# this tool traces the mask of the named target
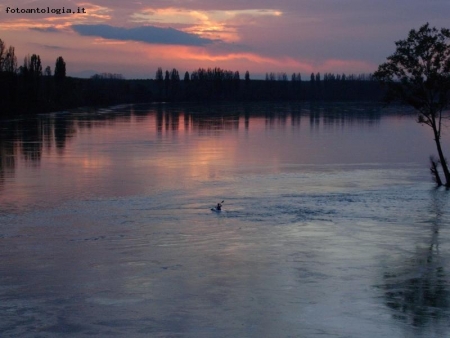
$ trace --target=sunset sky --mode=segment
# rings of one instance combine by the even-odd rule
[[[140,1],[106,0],[77,1],[63,0],[3,0],[0,6],[0,38],[9,46],[14,45],[19,66],[27,54],[39,54],[45,67],[49,65],[54,68],[56,58],[61,55],[66,62],[68,75],[86,77],[99,72],[121,73],[125,78],[154,78],[157,67],[168,69],[177,68],[181,74],[200,68],[217,67],[240,72],[242,76],[247,69],[253,78],[262,78],[266,72],[302,73],[303,79],[308,79],[311,72],[356,74],[373,72],[395,49],[394,42],[407,36],[410,29],[418,28],[427,22],[436,27],[449,27],[450,0],[282,0],[277,1],[259,0],[144,0]],[[17,13],[17,11],[37,8],[54,13]],[[80,13],[67,13],[68,9],[78,12],[80,7]]]

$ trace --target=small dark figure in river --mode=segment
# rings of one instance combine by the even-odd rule
[[[222,206],[221,202],[220,204],[219,202],[216,207],[216,210],[220,211]]]

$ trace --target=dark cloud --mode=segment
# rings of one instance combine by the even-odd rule
[[[81,35],[86,36],[98,36],[106,39],[138,41],[153,44],[166,44],[183,45],[200,46],[212,43],[216,40],[202,38],[196,35],[187,33],[171,28],[162,28],[151,26],[143,26],[129,29],[120,27],[116,27],[108,25],[73,25],[72,28]]]
[[[48,27],[44,28],[38,27],[32,27],[28,29],[41,32],[47,32],[56,33],[60,32],[60,30],[54,27]]]

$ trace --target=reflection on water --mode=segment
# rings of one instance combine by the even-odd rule
[[[96,336],[271,337],[444,337],[448,329],[450,304],[448,191],[434,190],[428,178],[428,155],[435,150],[429,130],[418,126],[411,115],[400,115],[401,109],[382,110],[370,105],[245,104],[239,105],[184,105],[158,104],[113,107],[106,109],[83,109],[2,122],[0,132],[0,240],[2,251],[0,267],[0,336],[40,337],[51,335]],[[211,213],[210,208],[220,200],[225,200],[222,214]],[[449,149],[449,138],[444,136],[445,149]]]
[[[405,261],[396,264],[392,261],[396,269],[388,270],[384,273],[385,284],[383,288],[385,292],[386,305],[393,310],[393,314],[395,318],[419,328],[429,326],[436,326],[438,332],[442,322],[446,324],[449,320],[450,298],[450,289],[448,271],[448,262],[440,255],[439,246],[439,234],[442,227],[448,226],[449,221],[445,211],[448,207],[448,199],[447,192],[432,190],[429,211],[430,219],[423,221],[423,228],[429,232],[428,245],[417,247],[413,256],[408,257]]]
[[[252,118],[256,124],[262,117],[266,128],[285,128],[289,126],[300,128],[301,120],[309,121],[311,131],[319,132],[319,128],[326,130],[349,127],[355,124],[371,128],[376,127],[381,117],[393,112],[385,111],[381,112],[380,108],[375,106],[354,106],[347,104],[329,106],[309,105],[305,106],[269,104],[200,106],[192,105],[183,106],[158,104],[147,106],[120,106],[107,109],[96,110],[85,108],[67,113],[59,113],[44,115],[35,118],[7,121],[3,121],[0,133],[0,183],[4,180],[5,175],[10,176],[14,173],[16,157],[23,158],[27,163],[36,166],[41,159],[43,152],[50,153],[54,148],[57,155],[62,155],[67,142],[85,129],[97,128],[133,122],[140,124],[153,119],[159,136],[164,132],[191,131],[207,135],[211,133],[251,128]]]
[[[4,210],[19,210],[24,207],[45,206],[75,197],[116,196],[145,193],[150,189],[167,189],[167,182],[179,184],[218,177],[233,168],[243,172],[278,172],[289,171],[300,166],[329,165],[394,165],[398,163],[427,163],[428,156],[433,149],[432,140],[425,129],[421,130],[410,116],[401,117],[402,109],[384,110],[375,105],[347,104],[320,105],[314,104],[246,104],[188,105],[178,104],[128,105],[99,109],[86,108],[16,120],[2,121],[0,132],[0,195],[5,201],[0,207]],[[133,184],[121,184],[125,175]],[[44,201],[41,197],[44,190],[47,197]],[[415,154],[424,154],[422,159]]]

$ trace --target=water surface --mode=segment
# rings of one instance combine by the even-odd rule
[[[230,105],[157,105],[116,106],[108,109],[86,109],[2,122],[0,134],[0,238],[2,259],[0,263],[0,333],[6,337],[92,336],[275,337],[445,337],[449,332],[450,305],[448,192],[434,189],[428,171],[428,156],[435,152],[430,130],[415,123],[414,116],[402,108],[382,109],[372,105],[335,104],[331,105],[288,104]],[[225,199],[223,213],[211,213],[210,208]],[[448,134],[444,136],[444,149],[450,149]]]

